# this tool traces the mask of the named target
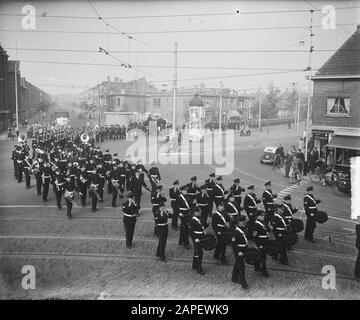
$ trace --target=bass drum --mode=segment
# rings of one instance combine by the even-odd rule
[[[287,246],[291,246],[296,244],[298,241],[298,236],[296,232],[292,231],[288,231],[286,232],[285,232],[282,238],[282,240]]]
[[[304,229],[304,224],[302,220],[298,219],[297,220],[296,218],[292,220],[290,224],[290,230],[296,233],[299,233],[303,231]]]
[[[280,243],[276,240],[268,240],[264,245],[264,247],[265,251],[268,256],[273,257],[280,253]]]
[[[200,244],[203,249],[207,251],[213,250],[215,248],[216,244],[216,237],[214,235],[210,234],[205,234],[201,240],[200,238]]]
[[[315,219],[317,223],[321,224],[325,223],[328,219],[328,214],[326,212],[322,211],[318,211],[315,216]]]
[[[244,259],[247,264],[252,265],[253,265],[260,260],[259,250],[256,248],[247,248],[246,252],[244,254]]]

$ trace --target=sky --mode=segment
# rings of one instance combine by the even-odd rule
[[[261,87],[266,89],[271,82],[284,88],[294,82],[306,88],[305,71],[288,73],[294,70],[304,70],[308,65],[310,38],[310,9],[322,9],[326,4],[337,8],[352,7],[336,10],[336,29],[326,29],[321,26],[325,15],[320,11],[313,12],[313,40],[314,51],[311,58],[311,68],[318,68],[354,33],[360,20],[360,1],[184,1],[84,1],[1,2],[0,7],[0,42],[11,58],[20,60],[21,75],[50,94],[68,93],[77,94],[107,79],[117,77],[126,81],[145,77],[159,88],[172,88],[174,69],[174,47],[177,42],[177,71],[178,87],[189,87],[203,83],[208,87],[220,87],[220,81],[224,87],[236,90],[247,90]],[[36,9],[35,29],[27,30],[22,28],[22,8],[26,5],[31,5]],[[64,51],[35,51],[22,49],[59,49]],[[265,13],[271,11],[289,11],[304,10],[307,12]],[[110,55],[98,51],[100,46],[108,51]],[[136,68],[123,68],[122,63],[131,65]],[[220,49],[227,52],[210,52]],[[307,52],[285,52],[290,50]],[[247,52],[228,52],[236,50]],[[198,52],[180,52],[189,50]]]

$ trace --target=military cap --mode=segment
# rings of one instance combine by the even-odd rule
[[[118,153],[114,153],[113,155],[114,157],[118,156]]]
[[[313,186],[310,186],[306,188],[306,191],[313,191]]]
[[[287,200],[291,200],[291,195],[289,194],[287,195],[282,199]]]
[[[109,151],[109,149],[105,150],[105,153],[108,153]]]
[[[239,183],[241,181],[239,180],[241,179],[237,178],[232,181],[235,183]]]
[[[210,175],[209,173],[209,177],[215,177],[215,173],[211,173]]]
[[[264,185],[267,186],[271,185],[271,181],[267,181]]]
[[[193,181],[197,180],[197,178],[198,177],[194,176],[193,177],[192,176],[190,180]]]
[[[222,176],[220,176],[216,178],[216,181],[219,181],[223,179]]]
[[[247,189],[250,190],[254,190],[254,185],[250,185],[252,186],[248,186]]]
[[[173,183],[173,185],[178,185],[179,184],[179,180],[175,180]]]

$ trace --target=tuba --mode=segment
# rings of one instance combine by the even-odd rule
[[[18,140],[19,143],[25,143],[26,141],[26,135],[23,133],[19,135]]]
[[[80,136],[80,140],[84,143],[87,143],[88,142],[90,137],[89,136],[88,134],[84,133]]]

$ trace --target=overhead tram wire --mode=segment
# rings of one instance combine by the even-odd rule
[[[299,9],[297,10],[282,10],[260,11],[236,11],[230,12],[208,13],[196,13],[178,14],[156,15],[144,15],[128,16],[124,16],[102,17],[107,20],[124,19],[130,19],[161,18],[172,18],[209,16],[228,16],[245,15],[272,14],[295,13],[305,13],[310,11],[307,9]],[[34,17],[43,18],[77,19],[94,20],[98,19],[97,17],[89,16],[76,16],[54,15],[48,15],[38,14]],[[360,8],[359,6],[350,6],[346,7],[342,7],[334,8],[337,10],[347,10],[356,9]],[[0,13],[0,16],[14,16],[23,17],[23,14],[11,13]],[[320,13],[321,9],[313,10]]]

